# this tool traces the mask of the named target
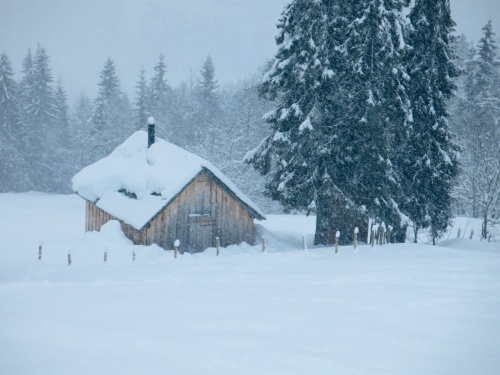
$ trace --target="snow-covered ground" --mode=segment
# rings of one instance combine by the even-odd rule
[[[438,246],[417,244],[370,246],[341,247],[339,255],[331,248],[313,248],[314,217],[270,215],[260,228],[267,241],[266,253],[258,246],[239,245],[223,249],[217,258],[214,249],[195,255],[184,254],[174,260],[173,252],[154,247],[132,246],[112,222],[100,233],[84,233],[84,203],[79,197],[30,193],[25,194],[0,194],[0,374],[107,374],[384,374],[455,374],[498,375],[500,367],[500,244],[459,238],[451,232]],[[308,250],[301,250],[303,233],[308,240]],[[37,258],[40,241],[43,250],[41,262]],[[71,267],[67,263],[69,252],[72,258]],[[109,261],[102,262],[106,250]]]
[[[452,225],[440,240],[441,246],[449,240],[453,240],[457,238],[466,239],[470,239],[478,241],[481,241],[481,233],[483,221],[482,219],[463,217],[455,217],[453,221]],[[491,241],[495,241],[500,242],[500,226],[488,226],[488,235]],[[428,232],[421,230],[418,234],[418,242],[421,243],[432,244],[432,238]],[[408,241],[414,241],[414,236],[413,229],[408,227],[408,233],[407,235]],[[487,250],[491,246],[487,246],[482,250]],[[463,244],[470,244],[466,240]]]

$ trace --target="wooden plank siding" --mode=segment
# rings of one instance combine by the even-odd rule
[[[255,243],[254,223],[252,213],[231,194],[209,175],[202,172],[160,213],[144,228],[140,231],[119,220],[125,236],[130,239],[136,244],[150,245],[154,243],[165,249],[173,249],[173,244],[176,239],[180,239],[179,251],[197,252],[215,246],[215,236],[219,237],[221,246],[225,247],[232,244],[238,244],[244,241],[252,245]],[[105,223],[110,220],[118,220],[93,204],[87,201],[86,206],[86,231],[100,230]]]

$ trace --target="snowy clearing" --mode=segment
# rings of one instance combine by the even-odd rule
[[[500,364],[500,245],[450,235],[437,247],[419,244],[359,246],[356,253],[350,246],[342,247],[337,255],[332,248],[313,248],[314,217],[271,215],[261,224],[267,240],[266,253],[258,246],[240,245],[222,249],[218,258],[213,248],[196,255],[183,254],[174,260],[173,253],[156,247],[133,246],[111,222],[101,233],[84,233],[84,202],[80,197],[29,193],[25,194],[0,194],[0,373],[5,374],[270,374],[469,374],[495,375]],[[301,241],[305,232],[310,248],[303,252]],[[37,260],[40,241],[43,247],[43,260]],[[68,251],[72,257],[72,266],[67,265]],[[106,264],[102,259],[106,250],[108,259]]]

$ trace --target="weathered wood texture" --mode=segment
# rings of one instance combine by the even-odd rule
[[[154,243],[165,249],[172,249],[175,239],[180,239],[179,251],[198,252],[215,245],[215,238],[219,236],[220,246],[224,247],[233,244],[238,244],[244,241],[253,245],[255,241],[253,214],[229,192],[207,174],[203,172],[198,175],[168,206],[151,221],[147,227],[140,231],[120,221],[123,233],[136,244],[150,245]],[[108,220],[118,220],[87,201],[86,210],[86,231],[99,230]]]

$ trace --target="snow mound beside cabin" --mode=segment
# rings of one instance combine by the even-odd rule
[[[116,220],[110,220],[101,227],[100,231],[94,231],[85,233],[86,238],[90,240],[98,240],[104,243],[108,242],[118,246],[124,245],[125,246],[129,246],[134,245],[132,241],[126,237],[121,228],[120,223]]]
[[[155,143],[148,148],[147,131],[137,131],[113,151],[110,155],[83,169],[72,178],[73,191],[87,200],[93,202],[100,208],[119,219],[139,230],[157,213],[164,207],[193,179],[204,169],[208,169],[212,173],[224,184],[237,195],[239,199],[260,214],[264,216],[257,206],[211,163],[191,153],[160,138],[156,138]]]

